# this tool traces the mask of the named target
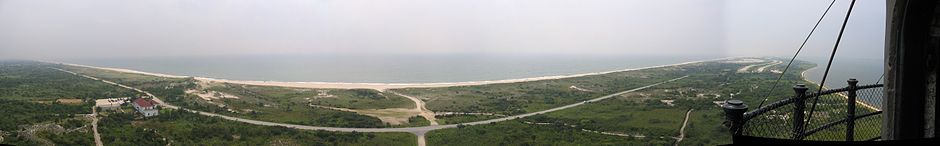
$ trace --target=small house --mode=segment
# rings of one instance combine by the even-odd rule
[[[133,105],[135,109],[145,117],[150,117],[159,115],[159,111],[156,109],[157,103],[149,99],[145,98],[138,98],[133,101]]]

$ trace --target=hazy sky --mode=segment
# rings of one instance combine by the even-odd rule
[[[795,50],[828,4],[829,0],[132,0],[0,0],[0,59],[20,58],[45,59],[186,56],[268,54],[560,54],[593,55],[628,54],[657,55],[667,54],[746,55],[766,55],[787,56]],[[883,51],[885,2],[881,0],[859,0],[847,29],[840,55],[880,58]],[[828,54],[850,0],[838,0],[807,48],[807,55],[824,56]]]

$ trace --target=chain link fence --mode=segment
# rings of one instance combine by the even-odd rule
[[[801,90],[806,94],[793,97],[777,98],[782,100],[757,108],[746,113],[743,117],[741,134],[747,136],[783,139],[789,139],[823,141],[853,141],[876,140],[880,135],[882,115],[880,111],[883,94],[883,84],[858,86],[850,85],[845,88],[826,90],[818,94],[813,91],[806,91],[805,86],[800,89],[794,88],[798,94]],[[854,117],[850,117],[850,97],[853,90],[855,90]],[[854,124],[853,128],[848,128],[849,124]],[[851,137],[846,136],[851,133]]]

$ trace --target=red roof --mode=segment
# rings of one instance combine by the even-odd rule
[[[152,107],[154,106],[154,102],[151,100],[143,98],[139,98],[135,100],[134,99],[134,103],[139,106],[142,107]]]

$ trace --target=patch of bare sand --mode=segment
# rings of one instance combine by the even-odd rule
[[[83,101],[82,99],[68,98],[59,98],[61,99],[57,99],[56,101],[61,104],[72,105],[78,105],[83,103]]]
[[[208,90],[203,91],[190,89],[191,90],[186,90],[185,93],[197,95],[199,97],[207,101],[210,101],[220,99],[228,98],[239,99],[239,97],[234,95],[225,93],[223,92]]]
[[[341,111],[354,112],[360,114],[378,118],[385,123],[389,123],[391,125],[399,125],[409,123],[409,118],[420,115],[422,113],[413,109],[398,108],[380,109],[353,109],[333,107],[316,105],[310,105],[310,106],[335,110]]]

